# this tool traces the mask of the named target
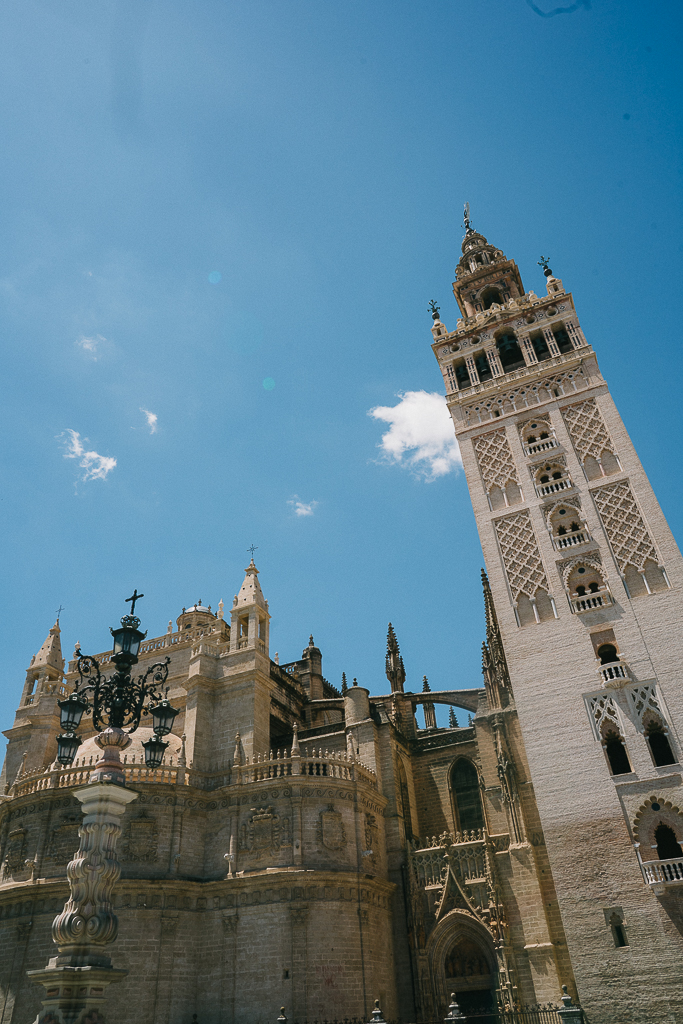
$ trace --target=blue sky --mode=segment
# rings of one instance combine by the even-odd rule
[[[464,478],[444,444],[438,401],[401,403],[400,394],[444,390],[432,352],[428,300],[435,297],[451,330],[458,315],[450,287],[460,250],[463,201],[471,203],[473,225],[518,262],[526,288],[542,292],[541,254],[574,294],[579,315],[675,534],[680,533],[681,355],[678,298],[681,276],[681,8],[675,2],[463,0],[310,0],[176,0],[9,0],[0,11],[0,311],[3,351],[3,670],[0,721],[9,728],[31,656],[40,646],[62,603],[63,650],[102,651],[133,587],[146,593],[139,612],[151,637],[195,600],[229,605],[242,580],[252,542],[272,616],[270,652],[292,661],[314,633],[327,677],[338,685],[343,670],[377,693],[385,689],[384,656],[387,622],[395,626],[413,690],[427,673],[433,688],[479,685],[483,620],[479,576],[482,559]],[[399,406],[394,452],[411,438],[443,456],[435,477],[421,447],[393,460],[380,446],[391,425],[368,411]]]

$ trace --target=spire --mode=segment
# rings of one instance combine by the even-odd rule
[[[59,619],[57,619],[40,649],[33,659],[31,665],[31,669],[49,668],[56,669],[59,674],[63,674],[64,662],[61,648]]]
[[[431,692],[431,689],[426,675],[424,675],[423,678],[423,686],[422,688],[423,692],[428,693],[426,692]]]
[[[342,696],[346,696],[348,690],[348,686],[345,672],[342,672],[342,676],[341,689]]]
[[[435,708],[433,702],[423,702],[423,709],[425,720],[425,729],[436,729],[437,725],[435,713]],[[423,685],[422,689],[423,693],[430,693],[431,689],[426,674],[423,677]]]
[[[252,555],[251,561],[245,570],[245,578],[236,600],[236,605],[239,610],[246,604],[256,604],[265,609],[266,603],[258,578],[259,571],[255,565]]]
[[[458,724],[453,706],[449,706],[449,728],[457,728]]]
[[[501,691],[511,691],[511,685],[505,653],[490,586],[486,572],[482,569],[481,576],[484,595],[486,626],[486,641],[482,647],[482,667],[489,694],[489,698],[495,706],[499,706],[501,702]]]
[[[406,675],[397,639],[392,624],[389,622],[387,638],[386,670],[386,674],[391,686],[392,692],[403,692]]]

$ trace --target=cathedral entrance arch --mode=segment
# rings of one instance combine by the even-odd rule
[[[435,1010],[442,1020],[447,1014],[451,991],[455,993],[458,1004],[464,1014],[479,1010],[496,1010],[496,991],[498,987],[498,961],[492,937],[487,928],[464,910],[452,910],[440,920],[429,938],[427,952],[429,958]],[[487,1018],[481,1017],[482,1024],[488,1024]]]

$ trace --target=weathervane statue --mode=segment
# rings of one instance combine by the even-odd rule
[[[469,202],[465,202],[464,207],[464,222],[463,226],[465,227],[467,233],[472,230],[471,226],[470,217],[470,206]]]

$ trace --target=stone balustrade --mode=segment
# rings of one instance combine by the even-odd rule
[[[568,476],[559,480],[554,480],[546,484],[540,485],[535,485],[536,492],[539,497],[547,496],[560,491],[572,488],[573,484],[571,478]]]
[[[633,679],[629,668],[623,661],[619,660],[605,665],[601,665],[597,670],[602,680],[603,684],[608,686],[613,683]]]
[[[287,750],[271,751],[267,754],[247,758],[244,764],[234,764],[218,771],[201,772],[178,763],[174,765],[172,756],[158,768],[148,768],[142,759],[136,763],[134,755],[130,762],[124,754],[123,769],[128,784],[148,783],[174,785],[187,785],[200,789],[213,790],[232,785],[254,784],[292,776],[308,776],[361,783],[377,791],[378,787],[376,773],[347,754],[320,750],[295,753]],[[53,764],[37,769],[31,769],[18,776],[11,788],[11,794],[16,797],[25,796],[43,790],[78,787],[87,784],[94,765],[94,757],[77,759],[72,766],[66,768]]]
[[[641,861],[641,866],[645,882],[656,890],[667,886],[683,884],[683,857],[663,860],[647,861]]]
[[[524,451],[526,456],[530,456],[553,449],[560,447],[558,443],[554,438],[547,438],[540,441],[524,446]]]
[[[562,550],[589,542],[591,539],[590,535],[584,531],[553,537],[554,546],[556,550]]]
[[[609,590],[606,588],[597,593],[589,593],[584,596],[572,598],[571,603],[573,611],[579,614],[610,606],[614,603],[613,598]]]

